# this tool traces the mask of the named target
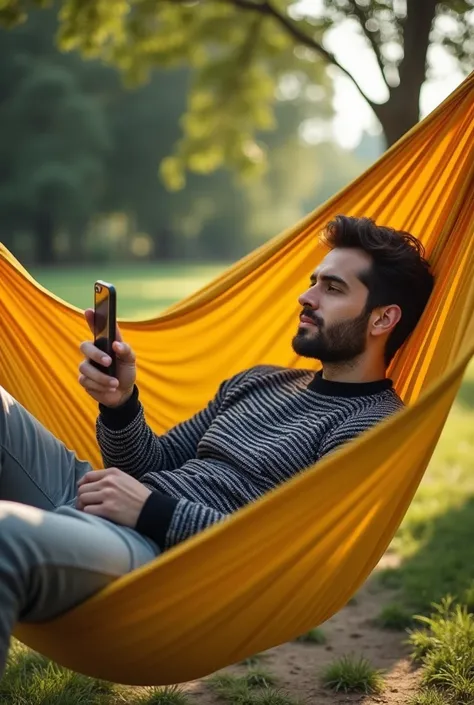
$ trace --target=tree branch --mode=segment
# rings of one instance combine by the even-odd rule
[[[365,36],[368,40],[374,52],[383,80],[389,91],[392,90],[386,79],[384,71],[385,68],[380,48],[375,38],[375,33],[368,31],[366,27],[367,16],[362,8],[358,5],[357,0],[349,0],[353,12],[358,19]]]
[[[219,2],[237,7],[243,10],[256,12],[268,17],[272,17],[283,29],[299,43],[311,49],[321,56],[325,61],[336,67],[351,80],[363,98],[372,108],[376,114],[379,105],[375,103],[367,96],[358,82],[347,69],[343,67],[332,53],[328,51],[318,42],[303,31],[292,21],[285,15],[278,10],[267,0],[260,2],[252,0],[216,0]],[[189,0],[172,0],[173,3],[179,4],[189,2]]]

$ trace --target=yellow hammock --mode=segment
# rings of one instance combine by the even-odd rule
[[[218,525],[176,547],[152,563],[123,578],[72,611],[44,625],[19,625],[16,634],[21,640],[65,666],[90,675],[128,684],[172,684],[201,677],[247,656],[294,638],[339,611],[372,571],[389,544],[412,499],[430,459],[474,348],[474,73],[439,108],[405,136],[360,178],[293,228],[240,261],[212,283],[152,321],[122,322],[123,332],[138,354],[140,391],[150,424],[159,434],[203,407],[215,392],[220,381],[249,366],[266,363],[290,366],[309,366],[292,352],[291,343],[300,309],[296,298],[306,285],[309,273],[326,253],[316,243],[317,234],[335,213],[374,217],[381,224],[407,229],[422,239],[434,268],[437,283],[429,307],[411,340],[389,371],[408,408]],[[5,248],[0,258],[0,383],[71,448],[101,466],[94,436],[96,406],[77,385],[78,342],[88,336],[81,311],[59,300],[36,283]]]

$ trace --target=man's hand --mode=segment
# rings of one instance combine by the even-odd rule
[[[79,382],[94,400],[110,408],[118,407],[126,402],[132,395],[136,378],[136,357],[134,351],[122,339],[119,328],[117,325],[115,340],[112,345],[116,356],[116,378],[110,377],[90,364],[90,359],[105,366],[111,365],[111,359],[94,345],[94,341],[85,341],[79,346],[85,358],[79,366]],[[92,333],[94,329],[94,312],[91,308],[85,311],[86,320]]]
[[[85,474],[78,483],[78,492],[76,502],[76,507],[84,512],[108,519],[118,524],[135,528],[141,511],[151,491],[134,478],[116,468],[112,467],[104,470],[92,471]]]

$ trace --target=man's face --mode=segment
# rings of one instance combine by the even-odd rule
[[[370,256],[360,249],[336,248],[329,253],[311,276],[309,289],[299,297],[298,301],[302,307],[298,331],[292,342],[294,351],[301,356],[318,359],[323,363],[338,363],[351,361],[366,351],[368,322],[371,314],[365,311],[368,294],[368,288],[358,279],[358,274],[370,268],[372,263]]]

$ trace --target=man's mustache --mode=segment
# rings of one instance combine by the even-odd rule
[[[323,321],[316,316],[313,311],[304,309],[301,313],[300,316],[304,316],[311,320],[313,323],[319,327],[323,327]]]

